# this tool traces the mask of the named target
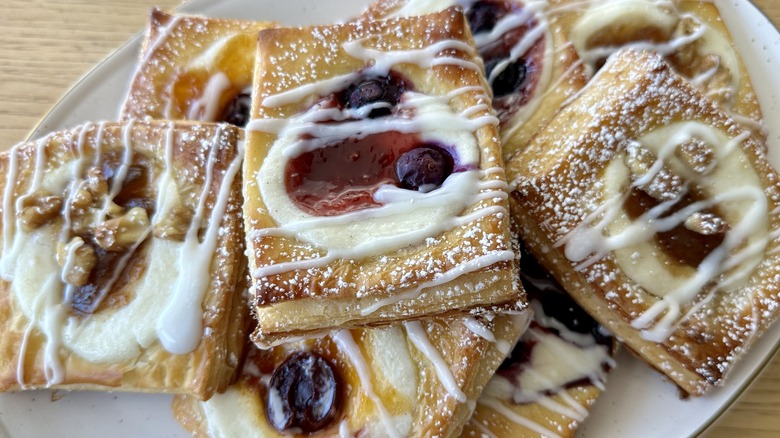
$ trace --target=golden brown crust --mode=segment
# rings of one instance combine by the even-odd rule
[[[508,174],[514,176],[518,188],[512,193],[513,214],[530,249],[557,278],[583,307],[634,351],[692,395],[700,395],[713,385],[718,384],[743,351],[776,317],[778,257],[772,231],[777,228],[778,176],[767,162],[762,141],[729,118],[670,69],[656,54],[625,51],[613,57],[577,100],[562,111],[535,139],[523,154],[508,164]],[[671,326],[670,338],[657,343],[647,339],[663,332],[664,323],[650,320],[651,330],[644,334],[630,324],[638,326],[650,307],[675,304],[677,289],[673,288],[672,298],[662,299],[648,291],[626,274],[613,250],[607,251],[606,256],[578,267],[564,255],[565,240],[583,222],[593,224],[595,208],[604,208],[610,197],[604,193],[606,167],[631,151],[638,139],[663,127],[676,126],[685,134],[689,120],[722,134],[738,145],[736,154],[744,154],[745,172],[753,173],[767,203],[752,227],[766,245],[761,251],[762,261],[753,267],[743,286],[715,293],[708,286],[691,302],[681,301],[680,319]],[[721,175],[722,162],[715,160],[714,175]],[[731,185],[748,184],[734,174]],[[724,280],[714,276],[715,285]]]
[[[243,345],[247,309],[244,297],[246,266],[240,256],[242,248],[240,176],[235,177],[226,193],[225,215],[217,226],[224,231],[216,239],[220,249],[206,259],[209,275],[202,304],[203,335],[193,352],[178,355],[168,352],[157,339],[140,338],[125,351],[113,351],[127,346],[119,341],[111,347],[89,334],[115,330],[118,318],[132,318],[127,330],[153,330],[162,308],[152,310],[142,318],[125,316],[150,297],[139,293],[154,278],[155,266],[164,263],[176,270],[177,262],[152,257],[158,245],[183,245],[174,237],[153,237],[177,223],[161,203],[159,190],[167,171],[177,194],[167,193],[181,202],[181,211],[195,211],[205,178],[209,152],[214,148],[217,161],[205,204],[203,226],[207,227],[209,216],[217,201],[226,169],[237,155],[238,130],[228,126],[133,122],[126,124],[107,122],[51,134],[38,142],[20,145],[0,157],[0,167],[6,177],[0,183],[0,192],[17,200],[30,190],[37,162],[42,171],[42,186],[67,200],[61,212],[25,235],[12,215],[4,215],[4,265],[18,252],[12,244],[18,236],[23,246],[35,246],[35,262],[21,257],[15,264],[18,268],[3,273],[8,281],[0,281],[0,324],[5,334],[0,342],[0,387],[3,391],[43,387],[185,393],[206,399],[227,386],[233,379]],[[74,168],[83,170],[74,181],[102,172],[109,182],[118,179],[120,162],[129,164],[128,174],[144,175],[140,179],[126,178],[115,202],[130,192],[140,197],[127,200],[128,205],[145,205],[150,215],[148,233],[137,250],[127,249],[117,254],[129,256],[126,270],[108,265],[109,270],[93,274],[99,284],[115,270],[119,275],[95,310],[69,310],[83,295],[74,291],[74,301],[68,302],[61,295],[71,288],[60,281],[60,270],[67,271],[68,262],[57,264],[56,244],[65,226],[65,211],[70,211],[70,235],[82,236],[84,247],[96,248],[89,237],[101,227],[99,210],[105,197],[95,198],[84,214],[76,212],[76,201],[65,192]],[[53,289],[25,292],[30,287],[12,281],[31,269],[52,280]],[[130,206],[112,205],[103,224]],[[51,236],[51,245],[39,246],[40,236]],[[166,146],[170,146],[170,163],[166,163]],[[132,161],[120,160],[131,150]],[[89,359],[82,357],[81,351],[96,355]],[[98,250],[98,259],[109,256]],[[46,356],[53,347],[55,358]],[[14,201],[4,200],[4,205],[14,205]],[[16,184],[10,193],[7,184]]]
[[[557,411],[552,410],[538,403],[517,404],[494,400],[499,405],[487,404],[478,401],[476,410],[465,426],[461,437],[482,437],[486,430],[495,436],[504,437],[515,437],[550,436],[555,435],[568,438],[574,437],[575,431],[581,422],[579,418],[573,418]],[[578,386],[565,390],[563,395],[558,394],[550,396],[549,403],[567,407],[579,405],[584,410],[589,409],[602,392],[596,386]]]
[[[190,397],[178,396],[174,401],[174,415],[184,427],[196,436],[210,436],[209,430],[226,426],[230,428],[222,432],[244,436],[284,436],[267,423],[265,411],[268,376],[293,352],[304,350],[324,356],[340,378],[344,396],[338,416],[325,428],[312,434],[316,436],[334,436],[345,430],[352,436],[371,436],[388,433],[387,417],[383,418],[368,392],[366,382],[361,379],[352,358],[332,335],[318,340],[310,340],[279,346],[267,351],[253,350],[241,378],[228,392],[204,403]],[[468,403],[459,402],[442,384],[434,365],[428,357],[415,347],[402,326],[380,329],[356,329],[339,335],[348,334],[356,342],[370,375],[372,389],[392,419],[391,423],[402,436],[457,436],[472,411]],[[445,361],[455,381],[469,400],[474,400],[504,358],[494,345],[470,332],[460,318],[423,321],[422,327],[433,347]],[[519,337],[522,324],[516,324],[508,317],[498,317],[493,324],[488,324],[498,338],[512,343]],[[241,420],[229,425],[224,422],[241,415]]]
[[[121,120],[150,118],[155,119],[219,121],[225,108],[234,97],[251,86],[255,60],[257,32],[274,24],[267,22],[256,22],[185,15],[172,15],[154,8],[150,14],[150,22],[139,58],[139,63],[121,114]],[[219,95],[208,96],[210,80],[216,84],[211,92]],[[217,76],[224,77],[225,84],[215,83]]]
[[[475,220],[408,247],[358,259],[340,259],[321,267],[289,270],[255,278],[256,310],[259,323],[254,340],[262,344],[276,343],[285,332],[310,333],[332,328],[385,324],[396,321],[470,310],[477,312],[493,306],[505,307],[515,305],[519,297],[515,288],[510,260],[491,262],[477,268],[475,263],[509,251],[508,224],[503,214],[479,215]],[[470,49],[450,49],[440,52],[471,63],[474,59],[467,28],[460,12],[450,10],[433,16],[395,21],[363,21],[331,26],[297,29],[269,29],[261,32],[252,119],[289,119],[310,107],[319,96],[314,92],[307,92],[279,105],[261,105],[270,96],[293,92],[302,86],[357,72],[366,67],[366,62],[346,53],[342,43],[359,41],[364,47],[383,51],[419,49],[440,42],[454,41]],[[271,218],[257,182],[259,171],[278,136],[250,128],[248,152],[245,162],[245,217],[248,234],[250,267],[253,271],[281,263],[324,257],[327,250],[289,236],[263,235],[257,232],[281,226]],[[484,80],[478,71],[453,63],[431,67],[405,62],[393,65],[393,70],[412,81],[415,92],[440,96],[465,86],[484,87]],[[499,148],[494,125],[484,125],[477,129],[481,169],[496,169],[482,177],[501,183]],[[484,92],[476,89],[455,95],[449,103],[456,114],[478,105]],[[495,198],[470,205],[462,215],[484,208],[505,208],[503,199]],[[436,286],[436,278],[462,269],[457,279]],[[285,64],[273,61],[291,54],[291,47],[310,56],[291,56]],[[471,118],[491,115],[485,106]],[[370,306],[386,303],[379,311],[369,311]],[[412,297],[396,302],[395,297]],[[421,287],[425,288],[417,299]]]
[[[623,47],[642,48],[660,52],[678,73],[690,80],[701,92],[757,135],[763,135],[761,126],[762,116],[747,70],[715,3],[696,0],[683,0],[671,3],[641,1],[618,3],[607,5],[597,1],[583,2],[576,0],[551,0],[549,14],[559,24],[558,33],[576,48],[574,56],[581,58],[578,62],[589,64],[597,70],[603,60],[587,59],[594,54],[588,51],[603,49],[605,53],[613,52]]]

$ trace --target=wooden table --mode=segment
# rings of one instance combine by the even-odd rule
[[[25,138],[29,132],[70,87],[78,79],[132,36],[145,28],[149,8],[155,5],[170,9],[181,3],[177,0],[3,0],[0,9],[0,75],[0,146],[4,149]],[[780,436],[780,357],[776,357],[761,376],[707,435],[709,437],[768,437]],[[756,4],[776,23],[780,24],[780,0],[755,0]]]

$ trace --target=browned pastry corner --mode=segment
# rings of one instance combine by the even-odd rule
[[[174,399],[174,415],[188,431],[199,437],[220,435],[239,436],[456,436],[471,413],[472,404],[504,357],[499,345],[514,343],[524,325],[524,316],[501,316],[492,321],[469,319],[441,319],[410,323],[389,328],[343,330],[322,338],[281,345],[269,350],[252,349],[239,380],[224,393],[204,402],[180,395]],[[309,381],[320,388],[306,403],[295,405],[295,392]],[[469,329],[475,325],[495,338],[490,342]]]
[[[268,29],[260,33],[252,118],[247,126],[248,141],[244,172],[245,218],[258,324],[253,340],[263,346],[339,328],[384,324],[430,316],[444,316],[523,306],[513,272],[514,254],[510,247],[504,177],[496,126],[473,45],[461,12],[451,9],[431,16],[383,21],[369,20],[328,26]]]
[[[609,55],[623,48],[657,51],[663,55],[677,73],[683,76],[710,100],[716,103],[735,120],[758,135],[763,136],[762,117],[759,105],[746,68],[714,2],[695,0],[681,0],[673,2],[661,2],[646,0],[599,2],[593,1],[583,3],[578,0],[552,0],[550,10],[559,14],[562,31],[570,41],[589,75],[594,74]]]
[[[763,140],[737,123],[675,72],[657,54],[627,50],[614,54],[578,98],[558,114],[519,157],[508,164],[508,173],[517,187],[511,195],[513,214],[530,249],[587,311],[639,355],[691,395],[699,395],[720,382],[751,343],[776,319],[778,296],[778,176],[766,159]]]
[[[151,11],[150,20],[136,70],[122,109],[121,119],[143,119],[192,120],[215,122],[226,122],[243,127],[248,120],[250,106],[252,77],[255,61],[257,32],[274,24],[267,22],[257,22],[174,14],[169,14],[156,9]]]
[[[226,387],[234,377],[244,342],[247,311],[245,292],[246,263],[243,257],[239,131],[234,127],[166,122],[130,122],[88,123],[68,131],[56,132],[34,142],[20,144],[0,156],[3,244],[0,259],[0,325],[4,334],[0,343],[0,387],[2,391],[43,388],[92,389],[182,393],[205,399]]]

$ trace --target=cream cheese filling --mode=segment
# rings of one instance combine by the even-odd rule
[[[147,347],[157,340],[155,326],[157,313],[168,301],[178,273],[177,260],[180,243],[153,239],[147,257],[156,262],[149,265],[147,273],[136,288],[134,300],[119,309],[110,309],[91,315],[80,323],[77,317],[68,318],[61,329],[63,346],[89,362],[108,363],[129,360],[140,355],[141,349]],[[36,301],[48,278],[53,273],[58,273],[60,268],[55,259],[57,234],[53,226],[45,226],[28,235],[17,262],[12,285],[12,292],[23,314],[45,333],[44,324],[52,318],[52,312],[58,312],[58,306],[35,306]]]

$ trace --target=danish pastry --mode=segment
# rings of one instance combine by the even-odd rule
[[[531,323],[511,353],[492,378],[478,400],[476,410],[465,426],[462,436],[527,436],[572,437],[579,423],[587,417],[589,408],[596,400],[604,388],[608,371],[614,367],[614,355],[616,343],[610,335],[570,298],[559,283],[524,250],[521,257],[521,275],[533,316]]]
[[[191,120],[215,122],[226,122],[243,127],[248,120],[251,103],[251,85],[255,60],[257,32],[272,25],[267,22],[256,22],[182,15],[172,15],[153,8],[138,66],[122,109],[122,119],[144,119]]]
[[[778,175],[767,162],[763,140],[737,123],[675,73],[656,53],[627,50],[614,54],[577,99],[559,113],[519,157],[508,164],[508,172],[517,184],[511,196],[513,214],[530,249],[585,309],[640,356],[690,394],[699,395],[720,382],[736,360],[777,315],[779,266],[777,245],[778,213]]]
[[[492,321],[474,319],[439,319],[408,323],[385,328],[343,330],[322,338],[281,345],[270,350],[252,348],[239,380],[224,393],[204,402],[185,396],[178,396],[174,401],[174,414],[188,431],[199,437],[233,436],[250,437],[286,436],[290,435],[398,437],[415,436],[456,436],[469,416],[475,400],[490,376],[500,364],[511,344],[516,342],[526,314],[498,317]],[[314,388],[308,396],[301,395],[308,388]]]
[[[505,179],[494,118],[465,20],[459,10],[451,9],[431,16],[380,21],[372,20],[309,28],[269,29],[260,32],[252,118],[247,126],[248,146],[244,169],[245,220],[258,326],[253,340],[263,346],[339,328],[386,324],[401,320],[523,307],[522,296],[513,271],[514,259],[508,229]]]
[[[0,325],[4,334],[0,342],[0,391],[46,387],[184,393],[204,399],[225,388],[234,377],[243,346],[248,309],[242,292],[246,290],[246,263],[241,257],[243,246],[240,186],[241,152],[238,147],[239,129],[229,126],[132,121],[89,123],[68,131],[54,133],[35,142],[20,144],[0,156],[2,207],[2,254],[0,258]]]
[[[505,159],[510,157],[523,148],[532,136],[547,123],[557,110],[583,87],[587,80],[584,69],[558,20],[559,14],[550,13],[550,5],[543,1],[493,0],[448,0],[426,1],[398,0],[379,0],[370,6],[365,15],[372,17],[414,16],[437,11],[457,4],[463,7],[485,68],[487,77],[493,93],[493,105],[501,122],[502,145]]]

